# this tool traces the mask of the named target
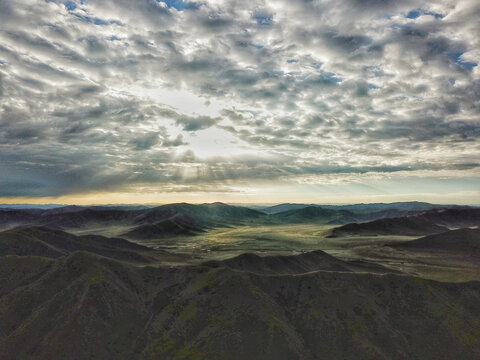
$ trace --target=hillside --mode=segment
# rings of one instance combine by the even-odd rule
[[[159,261],[155,254],[156,252],[149,248],[129,242],[123,239],[117,238],[111,238],[95,235],[76,236],[63,231],[40,227],[21,227],[1,232],[0,233],[0,256],[10,255],[27,256],[38,256],[50,258],[57,258],[62,256],[66,256],[76,251],[86,251],[115,259],[132,262],[149,263]]]
[[[195,204],[181,203],[164,205],[145,211],[135,219],[135,223],[154,223],[176,215],[183,215],[188,217],[194,221],[198,226],[203,227],[238,225],[264,217],[266,215],[258,211],[243,207],[229,205],[217,202],[209,204]]]
[[[480,209],[473,208],[467,209],[443,209],[426,211],[419,214],[408,216],[393,218],[378,219],[371,222],[347,224],[333,229],[331,235],[333,237],[355,235],[405,235],[410,236],[425,235],[443,232],[451,228],[475,226],[480,225]]]
[[[297,210],[308,207],[320,207],[325,209],[338,210],[344,210],[352,212],[358,215],[379,212],[400,212],[404,213],[410,211],[421,211],[430,210],[436,208],[447,208],[452,206],[438,205],[422,202],[411,202],[377,203],[342,205],[308,204],[299,204],[285,203],[267,207],[260,210],[268,214],[273,214],[290,210]]]
[[[472,229],[466,228],[462,229],[452,230],[424,237],[403,243],[393,244],[391,246],[404,248],[415,249],[444,250],[469,253],[480,253],[480,229]]]
[[[204,228],[200,226],[191,218],[185,215],[174,215],[171,217],[153,224],[140,225],[121,235],[133,239],[152,239],[175,236],[186,236],[193,235],[204,232]]]
[[[314,222],[321,223],[344,223],[357,220],[354,214],[348,211],[327,209],[316,206],[308,206],[298,209],[293,209],[269,215],[274,219],[282,223],[310,223]]]
[[[393,218],[379,219],[374,221],[363,223],[354,223],[341,226],[332,230],[332,237],[356,235],[370,236],[383,235],[399,235],[412,236],[428,234],[441,232],[447,230],[447,227],[440,226],[421,218],[411,217],[402,217],[400,218]]]
[[[268,275],[234,270],[219,262],[217,267],[195,266],[184,268],[136,267],[85,252],[75,252],[68,256],[55,259],[32,257],[2,256],[0,264],[0,356],[4,359],[81,359],[90,358],[113,359],[230,359],[235,360],[272,358],[281,360],[310,359],[474,359],[480,350],[480,307],[480,282],[453,284],[441,283],[397,275],[379,275],[364,273],[319,271],[300,275]]]
[[[246,253],[233,258],[222,261],[211,261],[203,263],[203,265],[215,268],[222,267],[226,267],[230,269],[255,273],[260,274],[303,274],[320,270],[325,271],[353,272],[390,273],[396,273],[396,271],[391,270],[376,264],[359,261],[343,261],[332,256],[320,250],[289,256],[261,256],[250,253]]]
[[[284,204],[280,204],[262,208],[260,210],[265,213],[268,214],[274,214],[291,210],[296,210],[311,206],[318,206],[320,205],[310,204],[302,204],[282,203]]]
[[[261,212],[243,207],[232,206],[221,203],[203,204],[196,205],[183,203],[165,205],[152,208],[132,207],[134,208],[124,207],[113,208],[105,207],[98,207],[86,208],[73,206],[50,209],[0,210],[0,225],[5,229],[22,225],[27,226],[43,226],[56,229],[67,230],[89,229],[111,227],[130,227],[134,234],[158,234],[163,227],[165,236],[169,236],[168,231],[172,230],[172,235],[176,235],[180,230],[175,224],[174,218],[181,219],[182,224],[191,223],[193,233],[207,227],[239,225],[253,222],[267,216]],[[137,229],[133,229],[143,225],[155,225]]]

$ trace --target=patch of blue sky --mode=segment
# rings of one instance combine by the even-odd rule
[[[444,17],[444,15],[442,14],[429,11],[419,8],[420,9],[415,9],[408,12],[406,16],[407,18],[411,19],[415,19],[421,16],[422,15],[428,15],[432,16],[437,19],[440,19]]]
[[[371,89],[379,89],[379,86],[376,85],[371,83],[368,83],[368,88]]]
[[[373,75],[373,77],[377,77],[381,77],[383,74],[381,70],[376,66],[364,66],[363,69],[368,75],[369,73],[369,77],[372,77],[371,75]]]
[[[342,82],[343,79],[339,77],[337,77],[334,73],[330,73],[324,72],[322,70],[321,74],[324,78],[332,82],[337,83]]]
[[[324,63],[318,62],[316,62],[311,65],[315,70],[316,68],[317,73],[321,75],[322,77],[323,78],[331,82],[338,83],[344,80],[333,73],[323,71],[321,68],[323,64]]]
[[[263,26],[267,26],[272,25],[273,21],[273,15],[265,13],[259,12],[258,13],[254,13],[252,17],[257,23],[258,25]]]
[[[122,39],[118,37],[113,35],[114,36],[110,36],[108,39],[108,40],[113,41],[118,41]]]
[[[72,13],[74,16],[86,22],[91,23],[102,26],[114,24],[120,25],[120,22],[119,22],[115,20],[104,20],[99,18],[93,17],[88,16],[75,13]]]
[[[464,52],[450,52],[445,55],[452,61],[464,68],[471,71],[474,67],[478,66],[478,64],[477,63],[464,61],[462,58],[462,56]]]
[[[296,59],[289,59],[288,58],[287,63],[296,63],[300,60]]]
[[[65,1],[64,4],[67,10],[70,11],[75,10],[77,7],[76,3],[73,1]]]
[[[155,0],[158,2],[162,2],[166,4],[168,8],[175,8],[176,10],[181,11],[189,9],[197,6],[199,5],[194,2],[189,2],[181,0]]]
[[[262,49],[265,47],[263,45],[257,44],[253,44],[253,46],[257,49]]]

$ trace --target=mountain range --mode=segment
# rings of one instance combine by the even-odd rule
[[[378,269],[354,271],[353,266],[319,252],[301,255],[291,259],[279,257],[266,259],[249,255],[227,261],[187,267],[139,267],[86,251],[76,251],[57,258],[3,255],[0,259],[0,356],[4,359],[77,359],[93,358],[110,359],[317,359],[322,358],[367,359],[475,359],[480,350],[480,307],[480,282],[452,284],[436,282],[393,273],[380,274]]]
[[[206,233],[220,227],[295,225],[295,229],[307,224],[329,224],[331,241],[340,241],[357,236],[413,235],[416,239],[386,244],[375,249],[395,251],[394,258],[401,256],[411,262],[415,254],[464,254],[478,262],[480,239],[480,209],[453,207],[423,209],[375,208],[356,213],[351,210],[310,206],[269,214],[246,208],[216,203],[203,205],[175,204],[152,208],[116,209],[71,207],[50,209],[0,210],[0,224],[6,229],[0,233],[0,359],[239,359],[417,359],[476,359],[480,353],[480,281],[455,282],[435,281],[407,273],[387,261],[379,263],[368,258],[340,258],[321,250],[307,251],[288,255],[245,253],[225,258],[222,252],[207,261],[185,254],[150,248],[118,237],[107,237],[96,234],[76,235],[64,230],[118,226],[131,238],[191,236]],[[394,211],[407,211],[408,215],[347,224],[334,227],[334,223],[388,214]]]
[[[185,203],[172,204],[155,207],[88,207],[70,206],[47,209],[0,209],[0,226],[5,229],[17,226],[42,226],[69,231],[85,230],[93,234],[99,228],[102,232],[110,228],[114,235],[136,240],[196,235],[212,228],[248,225],[304,224],[309,223],[338,225],[382,219],[402,218],[424,214],[435,214],[439,211],[448,210],[451,216],[462,216],[475,208],[456,207],[450,206],[438,208],[436,205],[412,202],[411,203],[377,204],[365,204],[338,206],[314,206],[295,204],[282,204],[276,208],[284,210],[272,213],[272,207],[262,211],[219,203],[193,205]],[[416,224],[406,224],[399,227],[409,228],[408,234],[426,233],[415,229]],[[381,220],[373,226],[389,228],[398,222],[382,224]],[[417,226],[426,230],[429,228],[424,222]],[[347,229],[338,230],[338,233],[351,231]],[[443,230],[433,227],[432,232]],[[435,219],[425,220],[432,223]],[[367,233],[367,230],[359,230]]]

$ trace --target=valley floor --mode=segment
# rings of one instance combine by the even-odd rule
[[[182,262],[172,261],[171,265],[192,264],[197,264],[207,260],[224,260],[245,253],[256,253],[260,255],[290,255],[317,250],[321,250],[344,260],[363,260],[379,264],[408,274],[438,281],[457,282],[476,280],[480,280],[480,257],[473,255],[440,251],[424,251],[395,248],[389,245],[417,239],[421,236],[382,235],[372,236],[343,236],[332,238],[328,236],[335,225],[303,224],[290,224],[288,225],[254,226],[249,225],[215,228],[195,236],[179,236],[167,238],[143,240],[133,240],[138,243],[156,249],[160,249],[185,256]],[[76,231],[80,234],[93,233],[114,234],[125,229],[112,228],[100,229],[91,228],[86,230]]]

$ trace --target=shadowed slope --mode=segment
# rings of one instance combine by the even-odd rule
[[[480,225],[480,209],[471,208],[469,209],[444,209],[428,211],[420,214],[403,217],[394,218],[380,219],[364,223],[353,223],[338,227],[332,230],[332,237],[351,235],[405,235],[412,236],[432,234],[446,231],[450,228],[476,226]]]
[[[136,267],[83,252],[76,253],[56,260],[10,256],[2,257],[0,264],[0,356],[4,359],[83,359],[87,358],[116,359],[227,359],[233,360],[274,358],[279,360],[312,359],[474,359],[480,352],[480,283],[448,284],[396,275],[357,274],[346,272],[318,272],[301,275],[262,275],[220,267],[212,269],[204,266],[172,269]],[[16,269],[18,274],[12,277],[11,272]]]
[[[308,206],[298,209],[293,209],[277,213],[271,216],[271,217],[284,223],[309,223],[313,222],[324,223],[344,223],[354,221],[357,219],[353,213],[345,210],[339,210],[327,209],[316,206]]]
[[[354,223],[345,225],[332,230],[332,237],[351,235],[366,235],[370,236],[381,235],[403,235],[412,236],[435,233],[441,232],[447,230],[446,227],[437,225],[427,220],[413,217],[404,217],[400,218],[393,218],[381,219],[365,223]]]
[[[256,221],[267,216],[261,212],[243,207],[233,206],[221,203],[203,204],[196,205],[184,203],[178,203],[149,208],[132,209],[128,208],[116,208],[96,207],[90,208],[68,207],[49,210],[34,209],[30,210],[0,210],[0,224],[7,228],[21,225],[42,226],[63,230],[74,230],[83,229],[92,230],[120,226],[124,232],[132,231],[131,236],[139,238],[157,237],[182,234],[191,235],[201,231],[206,228],[221,226],[242,225]]]
[[[203,232],[203,228],[196,224],[194,220],[187,216],[181,215],[174,215],[172,217],[156,223],[152,224],[141,225],[121,235],[128,238],[137,239],[152,239],[164,237],[194,235]]]
[[[67,255],[72,252],[82,250],[121,260],[139,262],[151,262],[157,260],[153,257],[154,253],[152,249],[118,238],[111,238],[95,235],[76,236],[63,231],[41,227],[21,227],[9,230],[0,233],[0,256],[7,255],[32,255],[53,258]]]
[[[415,249],[433,249],[474,253],[480,253],[480,229],[471,229],[467,228],[465,229],[452,230],[445,232],[424,237],[419,239],[397,244],[389,245],[396,247]]]
[[[221,261],[212,261],[206,262],[202,265],[216,268],[219,267],[226,267],[231,269],[262,274],[300,274],[322,270],[327,271],[354,272],[354,271],[378,273],[397,272],[378,265],[360,261],[352,262],[343,261],[332,256],[320,250],[311,252],[289,256],[260,256],[250,253],[243,254],[233,258]]]

